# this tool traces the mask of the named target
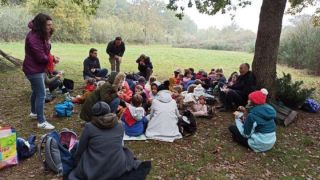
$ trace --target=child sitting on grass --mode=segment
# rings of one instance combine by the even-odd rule
[[[142,102],[142,107],[146,108],[144,109],[147,110],[149,106],[148,103],[148,97],[144,91],[143,87],[140,85],[136,85],[135,88],[135,95],[137,94],[142,96],[143,101]]]
[[[196,100],[195,102],[190,109],[190,110],[196,118],[197,117],[204,117],[211,118],[212,116],[212,110],[209,110],[208,106],[206,105],[205,92],[204,88],[200,84],[196,86],[193,91],[193,96],[194,96]]]
[[[96,80],[94,78],[90,78],[86,80],[87,83],[83,92],[83,95],[78,95],[74,98],[71,99],[73,103],[82,104],[83,104],[86,99],[91,93],[92,92],[96,89]]]
[[[260,91],[256,91],[249,94],[248,102],[249,106],[251,106],[247,115],[247,116],[242,119],[241,118],[246,112],[245,107],[239,107],[242,112],[235,111],[235,119],[236,125],[229,126],[229,130],[232,134],[233,140],[246,147],[251,149],[256,152],[262,152],[270,150],[274,145],[276,141],[276,123],[275,125],[276,112],[274,108],[270,105],[266,103],[266,100],[268,92],[266,89],[261,89]]]
[[[132,100],[132,104],[127,105],[127,107],[123,114],[121,118],[122,122],[124,122],[125,132],[128,136],[139,136],[144,133],[147,125],[148,121],[145,116],[145,111],[143,107],[142,106],[141,108],[143,99],[141,95],[137,94],[133,96]]]
[[[158,94],[157,96],[158,90],[158,85],[156,83],[152,83],[151,86],[151,90],[149,94],[150,98],[149,97],[149,102],[152,102],[153,99],[157,98]]]
[[[180,93],[182,93],[182,86],[180,85],[176,85],[173,89],[172,95],[171,95],[174,100],[176,101],[179,112],[181,111],[182,113],[183,109],[183,104],[184,96]]]
[[[132,92],[127,82],[125,80],[122,85],[121,89],[118,94],[119,98],[124,101],[128,103],[130,103],[132,96]]]
[[[191,111],[194,116],[197,117],[212,118],[212,111],[209,110],[210,107],[207,106],[206,103],[205,97],[202,95],[201,95],[196,102],[197,103],[194,103],[192,108],[191,110],[193,111]]]
[[[183,80],[183,86],[184,90],[186,90],[190,84],[190,83],[195,81],[192,80],[192,74],[190,70],[189,69],[185,69]]]
[[[161,83],[158,81],[157,82],[157,78],[155,76],[151,76],[149,79],[148,83],[144,85],[146,86],[143,88],[150,92],[151,90],[151,86],[153,83],[157,84],[158,87]]]

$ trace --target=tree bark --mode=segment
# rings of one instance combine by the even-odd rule
[[[4,57],[4,59],[8,60],[10,62],[16,66],[17,67],[21,67],[23,63],[23,61],[19,59],[13,57],[9,55],[0,49],[0,55]],[[1,61],[2,59],[2,58],[0,59]]]
[[[255,52],[252,66],[253,72],[256,77],[258,86],[261,88],[267,88],[273,97],[275,94],[274,89],[274,85],[276,77],[276,68],[277,60],[280,38],[282,27],[282,21],[287,0],[264,0],[261,7],[259,24],[255,47]]]
[[[320,76],[320,51],[318,51],[316,55],[316,66],[315,75]],[[319,47],[318,49],[320,49]]]

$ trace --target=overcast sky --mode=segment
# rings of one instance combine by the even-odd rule
[[[260,8],[261,8],[262,0],[253,0],[252,5],[248,6],[245,8],[238,8],[236,12],[236,15],[234,19],[235,23],[241,27],[242,28],[251,30],[256,33],[258,27]],[[233,22],[228,14],[221,15],[221,13],[219,13],[213,16],[204,15],[199,13],[198,12],[195,7],[191,8],[186,8],[185,13],[190,16],[193,21],[197,24],[198,28],[203,29],[205,29],[211,26],[213,26],[219,28],[230,25]],[[285,25],[289,24],[289,19],[293,16],[289,15],[284,15],[283,25]],[[313,13],[315,8],[310,8],[308,9],[303,11],[303,13],[307,14],[311,14]],[[287,5],[288,7],[288,2]]]

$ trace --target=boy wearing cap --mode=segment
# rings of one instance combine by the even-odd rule
[[[271,149],[274,145],[276,141],[276,123],[275,125],[276,112],[274,108],[268,104],[266,102],[268,92],[266,89],[262,89],[259,91],[255,91],[249,94],[249,99],[248,104],[251,106],[248,113],[247,117],[242,120],[241,121],[242,113],[246,113],[243,107],[240,108],[242,112],[235,111],[236,125],[229,126],[229,130],[232,134],[233,140],[244,146],[249,148],[256,152],[263,152]]]

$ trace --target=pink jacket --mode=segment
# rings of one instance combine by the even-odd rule
[[[128,103],[130,103],[132,98],[132,91],[131,91],[129,86],[127,82],[124,82],[124,84],[122,88],[123,88],[127,91],[126,92],[121,94],[119,97],[121,99]]]
[[[192,114],[195,116],[204,116],[208,115],[207,105],[203,104],[205,105],[203,105],[199,103],[195,103],[193,106],[192,110],[193,108],[193,110]]]

